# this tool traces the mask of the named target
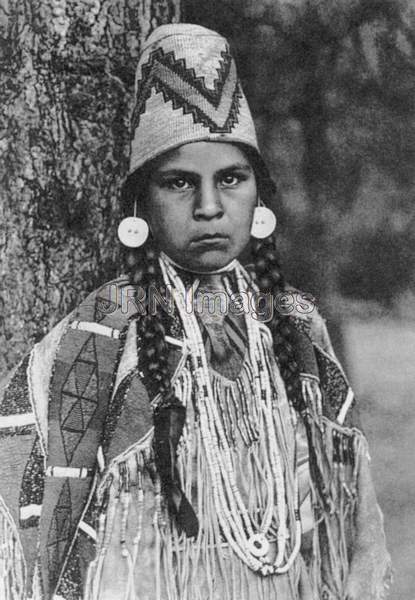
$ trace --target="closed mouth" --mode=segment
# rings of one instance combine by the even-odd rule
[[[221,240],[228,239],[228,236],[218,233],[207,233],[193,238],[191,242],[197,242]]]

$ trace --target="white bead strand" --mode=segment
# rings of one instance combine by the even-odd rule
[[[215,396],[219,388],[212,385],[210,373],[200,328],[195,315],[186,305],[186,290],[169,259],[162,254],[160,263],[165,283],[170,286],[182,322],[193,367],[194,388],[196,393],[202,443],[211,477],[213,496],[219,523],[225,539],[237,555],[252,569],[265,575],[286,572],[293,563],[299,551],[301,540],[301,526],[298,507],[298,481],[296,472],[291,474],[285,437],[277,434],[281,427],[276,423],[274,396],[276,392],[271,385],[270,365],[264,348],[269,351],[269,339],[263,339],[258,321],[245,309],[245,317],[248,336],[248,352],[252,374],[252,383],[255,394],[255,406],[260,422],[265,425],[266,434],[256,442],[262,448],[267,474],[267,501],[262,521],[254,526],[237,484],[236,473],[232,460],[232,453],[227,433],[218,410],[219,404]],[[244,269],[236,261],[235,268],[239,291],[245,303],[251,301],[252,285]],[[277,556],[274,563],[268,563],[265,557],[270,546],[266,535],[270,531],[276,504],[277,515]],[[190,401],[192,380],[188,371],[186,376],[176,387],[176,391],[184,396],[186,403]],[[290,536],[288,532],[287,492],[294,497],[294,518],[290,514]],[[289,538],[295,541],[290,555],[283,565],[286,543]],[[287,490],[284,472],[290,484]],[[258,432],[262,429],[258,424]]]

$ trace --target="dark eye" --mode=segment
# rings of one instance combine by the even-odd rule
[[[171,179],[166,182],[168,187],[173,190],[180,191],[184,191],[189,189],[192,187],[190,182],[184,178],[182,177],[178,177]]]
[[[222,176],[221,181],[221,185],[224,187],[233,187],[240,183],[241,179],[239,176],[233,173],[229,173]]]

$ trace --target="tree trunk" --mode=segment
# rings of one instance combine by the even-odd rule
[[[116,238],[116,228],[119,217],[119,192],[128,167],[129,145],[129,117],[132,106],[135,68],[141,43],[157,25],[179,20],[179,0],[0,0],[0,33],[2,44],[0,71],[0,112],[1,116],[0,153],[1,186],[0,193],[0,375],[8,369],[88,292],[101,283],[117,274],[119,248]]]

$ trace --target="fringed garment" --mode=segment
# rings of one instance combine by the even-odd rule
[[[119,292],[129,298],[127,283],[119,279],[91,296],[32,351],[6,384],[0,407],[2,469],[1,504],[0,597],[10,600],[63,598],[67,600],[241,600],[281,598],[288,600],[343,600],[347,595],[360,600],[382,600],[390,573],[389,558],[385,548],[382,521],[370,477],[366,440],[347,418],[354,399],[343,373],[333,357],[323,323],[317,313],[304,320],[318,366],[318,373],[301,373],[304,410],[300,412],[289,405],[265,325],[261,325],[274,406],[272,419],[278,438],[286,498],[280,498],[269,477],[269,453],[265,423],[253,391],[252,366],[245,350],[243,325],[236,319],[219,324],[213,319],[199,319],[210,367],[210,376],[242,500],[255,527],[269,521],[267,562],[272,562],[278,550],[279,502],[286,503],[286,536],[283,563],[294,556],[286,572],[264,576],[246,564],[219,522],[215,488],[207,465],[190,357],[176,328],[167,329],[175,391],[186,402],[186,423],[177,454],[177,467],[184,492],[194,508],[200,525],[196,539],[180,533],[168,513],[154,459],[151,403],[138,370],[134,306],[123,307]],[[296,553],[296,484],[298,488],[302,532],[300,552]]]
[[[106,516],[99,542],[101,552],[90,570],[87,599],[117,600],[123,598],[149,600],[233,600],[266,599],[279,596],[288,600],[313,599],[304,562],[300,556],[285,575],[264,577],[254,572],[242,562],[222,536],[216,515],[212,484],[201,438],[201,433],[192,402],[192,375],[185,366],[177,376],[176,385],[184,390],[187,397],[187,422],[178,453],[178,469],[185,492],[196,508],[200,526],[199,534],[194,541],[179,533],[169,518],[160,496],[160,483],[153,469],[151,435],[116,459],[99,486],[98,495],[101,503],[106,505]],[[266,431],[257,407],[248,403],[254,396],[249,364],[245,364],[238,379],[233,382],[216,372],[211,373],[228,437],[232,448],[232,461],[236,468],[238,485],[253,521],[260,522],[268,506],[268,495],[274,493],[266,478],[268,455],[266,444]],[[284,415],[284,424],[287,430],[287,468],[293,473],[295,465],[295,415],[291,414],[279,379],[278,384]],[[276,553],[276,531],[269,553],[273,561]],[[270,501],[274,522],[277,517],[273,498]]]

